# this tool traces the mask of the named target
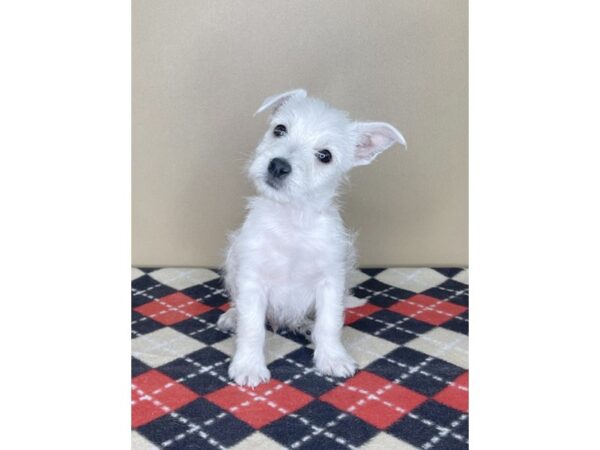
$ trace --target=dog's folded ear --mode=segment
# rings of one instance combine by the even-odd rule
[[[381,153],[395,143],[399,143],[406,149],[407,145],[405,140],[401,133],[394,127],[388,123],[380,122],[354,122],[354,128],[358,137],[355,152],[355,165],[365,165],[370,163]]]
[[[298,96],[302,98],[307,97],[307,92],[303,89],[296,89],[287,92],[271,96],[265,99],[259,108],[254,115],[256,115],[271,107],[275,108],[274,109],[273,113],[282,105],[291,98]]]

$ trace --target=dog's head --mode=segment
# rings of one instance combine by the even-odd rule
[[[248,174],[261,194],[279,201],[307,200],[322,198],[329,198],[334,195],[338,186],[344,175],[355,166],[369,164],[382,152],[397,142],[406,147],[405,140],[398,130],[386,123],[378,122],[352,122],[345,113],[331,107],[320,100],[308,97],[305,90],[299,89],[270,97],[265,100],[256,113],[272,108],[269,128],[256,150],[255,154],[248,167]]]

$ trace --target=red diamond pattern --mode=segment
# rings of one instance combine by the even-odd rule
[[[447,387],[434,396],[435,400],[446,405],[466,413],[468,412],[468,371],[454,380],[454,384]]]
[[[382,309],[375,305],[368,303],[364,305],[359,307],[348,309],[345,312],[345,317],[344,324],[347,325],[351,324],[361,319],[361,318],[369,316],[374,313]]]
[[[261,384],[253,389],[246,388],[230,385],[209,394],[205,398],[231,413],[257,430],[279,418],[301,408],[313,400],[312,396],[308,395],[293,387],[273,379],[267,383]]]
[[[366,371],[362,371],[347,381],[343,385],[336,388],[322,396],[321,400],[327,402],[344,411],[349,412],[380,429],[386,428],[425,401],[427,397]]]
[[[212,309],[212,308],[204,304],[200,303],[188,296],[180,292],[177,292],[133,309],[144,315],[152,318],[152,319],[165,325],[171,325],[202,314]]]
[[[423,294],[418,294],[405,300],[400,301],[389,308],[389,310],[397,312],[432,325],[439,325],[448,321],[467,310],[466,307],[454,304],[447,301],[443,301]]]
[[[151,370],[132,379],[132,426],[135,428],[150,422],[155,419],[164,415],[198,398],[197,394],[167,376],[156,370]]]

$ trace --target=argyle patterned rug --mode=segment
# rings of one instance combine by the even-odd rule
[[[157,448],[186,449],[274,449],[278,448],[307,449],[468,449],[468,271],[460,268],[403,268],[363,269],[353,273],[354,296],[369,299],[364,306],[347,310],[342,339],[359,366],[359,370],[353,377],[343,380],[321,375],[313,369],[311,343],[303,336],[281,330],[267,333],[266,354],[272,380],[253,389],[239,387],[227,379],[227,368],[234,350],[234,336],[216,328],[217,319],[229,306],[218,271],[196,268],[132,268],[132,446],[134,450]]]

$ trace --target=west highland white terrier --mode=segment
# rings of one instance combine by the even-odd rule
[[[284,328],[309,333],[315,347],[314,358],[316,369],[323,374],[338,377],[349,377],[356,371],[356,364],[343,346],[341,338],[345,307],[359,305],[360,301],[349,295],[348,277],[354,268],[355,258],[352,235],[344,227],[336,200],[339,186],[352,167],[369,164],[382,152],[397,142],[406,147],[405,140],[399,131],[389,124],[380,122],[353,122],[343,113],[308,95],[305,90],[299,89],[267,98],[255,114],[272,107],[269,127],[246,170],[260,195],[249,199],[247,216],[241,228],[231,235],[225,265],[225,285],[232,299],[232,307],[219,318],[218,328],[236,331],[236,350],[228,371],[229,375],[237,384],[253,387],[270,379],[264,356],[265,324],[267,320],[273,328]]]

